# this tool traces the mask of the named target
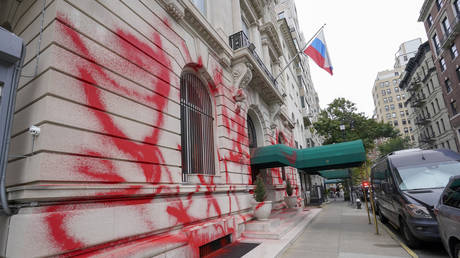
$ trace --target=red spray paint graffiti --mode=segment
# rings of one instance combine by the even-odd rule
[[[140,161],[139,166],[145,177],[145,181],[151,183],[159,183],[163,175],[167,176],[169,182],[173,183],[171,173],[167,168],[154,166],[151,164],[163,164],[165,160],[161,151],[155,144],[160,136],[160,130],[155,128],[162,128],[164,121],[164,116],[161,111],[166,107],[170,90],[170,62],[163,51],[159,34],[153,34],[153,41],[156,46],[155,50],[132,35],[121,30],[116,31],[118,41],[124,50],[122,54],[132,63],[143,69],[152,71],[158,76],[158,80],[153,81],[151,87],[156,94],[144,95],[125,87],[114,80],[98,65],[97,57],[93,56],[69,20],[64,15],[59,15],[59,27],[62,33],[71,40],[80,55],[91,61],[90,65],[75,67],[78,71],[88,106],[93,108],[91,112],[98,120],[105,134],[116,136],[111,138],[110,144],[135,161]],[[140,143],[132,141],[104,110],[105,106],[102,100],[100,89],[94,86],[99,84],[96,78],[102,79],[106,84],[139,100],[151,103],[160,111],[150,134]],[[51,242],[60,250],[67,251],[82,248],[86,245],[67,230],[66,222],[72,218],[59,208],[53,206],[44,210],[49,214],[45,217],[45,222],[49,229]],[[100,165],[98,169],[83,162],[76,168],[79,173],[93,179],[103,182],[118,183],[126,181],[117,171],[111,160],[103,159],[104,154],[93,150],[85,150],[86,155],[99,158]],[[166,208],[166,212],[172,217],[176,219],[176,224],[188,224],[198,219],[188,213],[192,203],[192,192],[187,196],[187,205],[179,198],[170,198],[171,204]],[[208,204],[207,209],[208,215],[213,211],[221,218],[222,212],[218,202],[211,194],[216,189],[212,177],[208,183],[204,178],[200,178],[200,182],[206,186],[205,198]],[[238,125],[238,138],[234,144],[234,149],[240,153],[245,153],[242,143],[247,142],[244,126],[245,120],[237,116],[234,119]],[[207,234],[191,236],[197,232],[184,230],[185,233],[190,234],[187,241],[195,248],[209,240],[213,240]],[[140,190],[140,186],[132,186],[125,190],[115,190],[97,195],[104,196],[122,194],[135,194]],[[222,70],[217,70],[213,77],[214,81],[211,90],[215,96],[222,82]],[[235,226],[216,226],[216,235],[224,235],[234,232]],[[232,154],[227,157],[223,157],[224,161],[241,162],[241,157],[249,158],[247,154]],[[182,42],[182,46],[186,51],[186,60],[192,60],[184,42]],[[148,203],[152,200],[147,198],[140,201],[126,201],[134,203]],[[163,192],[164,187],[158,187],[152,197]],[[231,212],[231,194],[234,194],[234,189],[230,188],[228,194]],[[231,123],[226,114],[226,127],[230,131]],[[76,205],[70,209],[79,210],[80,206]],[[199,58],[198,67],[203,65]],[[195,193],[201,189],[197,186]],[[179,194],[179,187],[175,194]],[[248,218],[242,215],[243,220]],[[178,145],[179,151],[182,146]],[[235,197],[238,206],[238,199]],[[142,208],[139,212],[143,212]]]

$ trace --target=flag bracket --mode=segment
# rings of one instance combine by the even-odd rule
[[[277,80],[281,75],[289,66],[297,57],[302,52],[298,52],[288,63],[275,78],[275,83]],[[301,49],[306,49],[310,44],[313,40],[320,32],[326,25],[326,23],[324,23],[310,39],[306,44],[304,48]]]

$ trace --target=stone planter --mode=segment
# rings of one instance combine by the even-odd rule
[[[272,206],[272,201],[266,201],[262,202],[255,202],[254,211],[254,215],[257,220],[268,220],[269,215],[270,217]]]
[[[297,201],[297,196],[288,196],[284,197],[284,200],[288,208],[292,208],[296,207]]]

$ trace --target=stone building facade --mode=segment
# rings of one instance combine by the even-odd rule
[[[287,100],[287,108],[294,111],[291,115],[294,119],[296,126],[294,130],[296,134],[296,139],[303,139],[299,142],[295,141],[295,147],[300,149],[313,147],[322,145],[322,138],[313,130],[313,123],[316,122],[320,111],[319,100],[317,93],[313,85],[307,55],[300,54],[294,60],[292,64],[288,66],[287,73],[283,72],[280,76],[285,76],[284,78],[291,87],[287,87],[288,93]],[[303,50],[307,43],[301,30],[300,30],[297,18],[297,13],[294,0],[287,0],[279,3],[276,7],[276,10],[282,32],[287,41],[285,45],[292,48],[292,55]],[[305,173],[300,173],[301,189],[301,195],[307,205],[312,198],[317,198],[316,191],[311,190],[317,186],[322,186],[324,179],[318,175],[309,175]]]
[[[163,254],[184,257],[198,257],[201,247],[221,238],[237,239],[244,230],[244,223],[252,218],[252,192],[254,179],[260,174],[269,188],[269,198],[277,209],[284,208],[285,183],[288,179],[294,187],[294,195],[302,197],[298,171],[294,168],[250,169],[250,155],[252,148],[279,143],[291,146],[308,146],[303,133],[300,93],[301,85],[297,76],[310,71],[295,68],[306,64],[305,60],[290,68],[275,81],[276,77],[294,54],[293,41],[286,32],[286,22],[276,14],[278,0],[168,0],[104,1],[75,0],[31,1],[8,1],[9,11],[2,22],[25,41],[27,50],[22,76],[18,88],[7,175],[8,197],[16,214],[9,216],[0,215],[0,256],[23,257],[84,254],[88,256],[152,256]],[[41,133],[37,137],[29,135],[28,128],[32,125],[40,127]]]
[[[402,76],[402,80],[399,87],[406,89],[409,94],[407,102],[409,106],[409,118],[414,124],[414,132],[415,138],[414,147],[425,149],[441,148],[445,148],[458,151],[455,139],[455,134],[450,125],[447,109],[442,94],[442,90],[437,75],[430,48],[429,43],[425,42],[420,46],[416,56],[410,59]]]
[[[425,0],[420,11],[420,15],[418,21],[424,23],[425,28],[430,46],[439,81],[447,108],[450,123],[456,135],[456,141],[458,146],[460,134],[460,116],[458,104],[460,100],[460,64],[458,48],[460,47],[460,37],[458,37],[460,30],[460,2],[457,0]]]
[[[372,92],[373,96],[377,121],[382,121],[390,124],[400,131],[401,136],[412,137],[412,125],[410,119],[408,122],[408,117],[409,113],[408,109],[404,104],[407,98],[407,92],[399,88],[400,77],[405,67],[401,67],[379,72],[375,81]]]
[[[378,72],[372,91],[375,109],[374,111],[376,120],[391,124],[394,127],[399,130],[401,137],[409,137],[410,141],[414,141],[413,130],[414,125],[409,118],[409,111],[405,103],[409,94],[403,89],[398,88],[401,80],[401,75],[404,70],[406,65],[411,57],[415,56],[418,48],[421,43],[421,39],[418,38],[402,43],[399,48],[395,56],[395,63],[393,69]]]

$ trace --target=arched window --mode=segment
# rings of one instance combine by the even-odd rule
[[[186,73],[181,76],[180,81],[181,90],[180,93],[181,123],[182,164],[183,180],[187,182],[187,174],[215,174],[215,166],[213,127],[212,103],[208,92],[203,82],[195,75],[191,73]]]
[[[250,149],[255,148],[257,148],[257,137],[255,127],[253,122],[250,116],[248,114],[247,118],[248,134],[249,143],[249,147]]]

